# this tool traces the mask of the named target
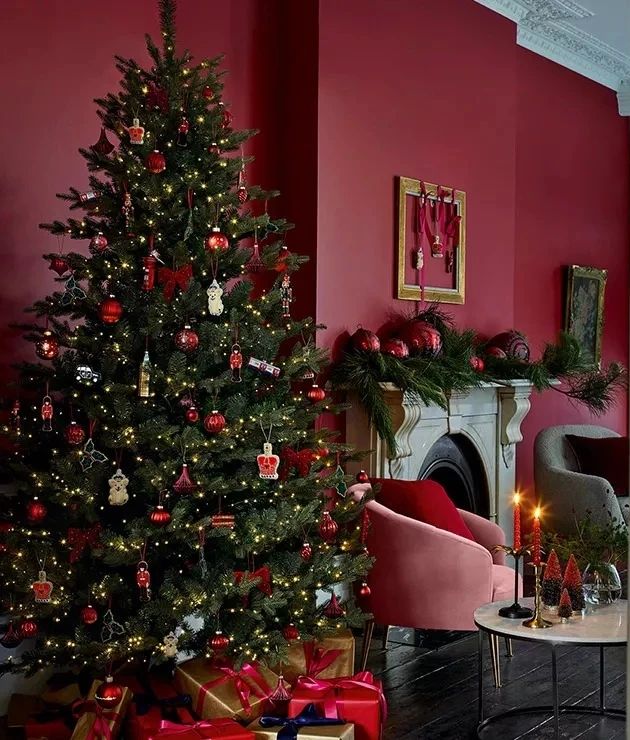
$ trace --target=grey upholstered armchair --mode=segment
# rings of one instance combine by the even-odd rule
[[[610,483],[604,478],[582,474],[579,470],[578,459],[565,435],[573,435],[596,438],[618,436],[616,432],[603,427],[588,425],[568,425],[545,428],[536,436],[534,452],[534,471],[537,497],[548,506],[546,526],[560,532],[572,532],[574,525],[574,516],[581,520],[590,510],[593,521],[609,521],[609,513],[619,521],[630,521],[630,498],[616,496]]]

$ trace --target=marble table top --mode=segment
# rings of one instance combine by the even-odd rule
[[[582,616],[574,616],[566,623],[562,623],[556,614],[543,610],[543,618],[553,623],[552,627],[544,629],[531,629],[522,625],[523,620],[500,617],[497,611],[502,607],[511,605],[512,600],[489,603],[481,606],[474,613],[475,624],[481,628],[503,636],[553,643],[608,644],[619,644],[627,642],[627,613],[628,601],[620,600],[610,605],[600,607],[595,610],[589,610]],[[520,603],[533,609],[533,598],[523,598]]]

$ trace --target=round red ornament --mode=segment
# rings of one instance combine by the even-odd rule
[[[57,339],[55,338],[50,330],[45,330],[42,337],[35,343],[35,351],[38,357],[48,360],[55,359],[59,354],[59,345]]]
[[[307,393],[307,398],[313,403],[317,403],[323,401],[326,397],[326,393],[324,389],[315,384],[314,383]]]
[[[99,231],[98,234],[92,237],[90,242],[90,246],[94,249],[98,251],[103,251],[108,245],[108,241],[106,237]]]
[[[369,597],[371,594],[371,590],[367,582],[363,582],[359,590],[359,596],[363,598]]]
[[[498,334],[489,340],[489,346],[503,350],[508,358],[513,359],[521,360],[525,362],[529,362],[530,350],[526,337],[522,333],[515,330],[511,330]]]
[[[200,415],[198,410],[195,406],[191,406],[186,410],[185,415],[186,421],[189,423],[195,423],[199,421]]]
[[[150,522],[158,526],[164,526],[169,523],[171,519],[171,514],[161,505],[159,505],[149,514]]]
[[[289,641],[298,639],[300,634],[299,631],[295,625],[291,623],[284,627],[283,631],[283,635],[285,639]]]
[[[363,484],[365,483],[369,483],[369,477],[365,470],[361,470],[357,473],[356,477],[356,481]]]
[[[210,649],[217,653],[223,652],[228,648],[229,644],[229,638],[223,634],[221,630],[217,630],[215,634],[208,642]]]
[[[358,328],[351,337],[351,341],[353,348],[359,350],[367,352],[376,352],[380,350],[380,341],[377,335],[373,332],[363,328]]]
[[[211,252],[218,252],[227,250],[229,247],[229,239],[220,231],[219,227],[214,226],[210,234],[207,236],[205,244],[207,250]]]
[[[493,357],[499,359],[507,359],[507,354],[503,349],[493,346],[489,346],[485,351],[485,355]]]
[[[114,296],[111,295],[104,299],[99,306],[99,316],[103,322],[109,325],[113,325],[119,321],[123,312],[123,308],[121,304]]]
[[[388,354],[399,359],[403,359],[409,356],[409,348],[405,342],[400,339],[392,338],[382,342],[381,349],[382,353]]]
[[[162,172],[166,169],[166,161],[164,156],[160,151],[155,150],[147,156],[145,163],[146,167],[150,172],[154,174],[158,174]]]
[[[202,89],[202,94],[203,98],[207,100],[211,100],[214,96],[214,92],[211,86],[207,85]]]
[[[226,427],[226,419],[219,411],[214,410],[204,418],[204,427],[207,432],[214,434],[220,433]]]
[[[86,625],[90,625],[95,624],[98,619],[98,613],[96,609],[92,606],[88,604],[81,610],[80,615],[82,622]]]
[[[71,421],[64,430],[64,438],[68,444],[76,446],[80,445],[84,442],[86,435],[85,431],[76,421]]]
[[[174,340],[177,347],[183,352],[192,352],[199,346],[199,336],[189,325],[185,325],[183,329],[179,330],[175,335]]]
[[[317,460],[321,460],[326,458],[328,457],[330,453],[329,449],[324,447],[319,447],[315,452],[315,456]]]
[[[438,330],[429,323],[421,321],[410,321],[401,328],[400,333],[401,338],[408,346],[411,353],[434,357],[441,351],[442,345],[442,338]]]
[[[60,277],[64,274],[69,270],[69,266],[66,260],[60,255],[54,255],[50,260],[49,269],[55,271]]]
[[[38,625],[34,620],[30,619],[24,619],[20,624],[18,630],[19,634],[22,639],[27,639],[36,637],[38,633]]]
[[[332,542],[336,537],[338,530],[338,525],[328,511],[324,511],[319,524],[319,532],[323,540],[328,543]]]
[[[300,557],[306,562],[310,561],[312,557],[313,552],[312,547],[309,542],[304,542],[300,550]]]
[[[123,694],[123,689],[119,684],[115,683],[112,676],[107,676],[104,683],[99,686],[94,697],[99,706],[105,710],[112,710],[118,705],[122,698]]]
[[[477,356],[472,356],[470,359],[470,364],[475,372],[483,372],[485,368],[485,364],[482,358]]]
[[[47,514],[47,508],[43,503],[36,499],[29,501],[26,505],[26,514],[28,522],[32,524],[41,523],[45,518]]]

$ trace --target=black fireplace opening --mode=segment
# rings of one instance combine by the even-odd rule
[[[489,496],[488,485],[481,457],[472,441],[461,433],[442,436],[431,448],[428,453],[418,476],[419,480],[431,479],[443,486],[449,497],[457,507],[469,511],[485,518],[489,518]]]

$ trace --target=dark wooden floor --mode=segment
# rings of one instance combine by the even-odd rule
[[[464,636],[436,649],[389,643],[386,651],[381,650],[381,641],[375,636],[368,666],[383,682],[389,706],[389,713],[384,740],[468,740],[475,737],[478,707],[477,638],[475,634]],[[485,714],[528,704],[551,704],[550,649],[531,643],[514,641],[514,657],[509,659],[502,655],[503,687],[494,689],[488,653],[486,648],[485,693]],[[560,650],[557,657],[561,702],[596,706],[598,702],[599,672],[599,649],[569,646]],[[560,727],[562,740],[621,740],[625,735],[624,721],[593,716],[562,716]],[[483,740],[543,740],[554,737],[551,723],[545,716],[533,716],[508,719],[483,731]],[[625,699],[625,648],[607,648],[606,654],[607,706],[623,708]]]

